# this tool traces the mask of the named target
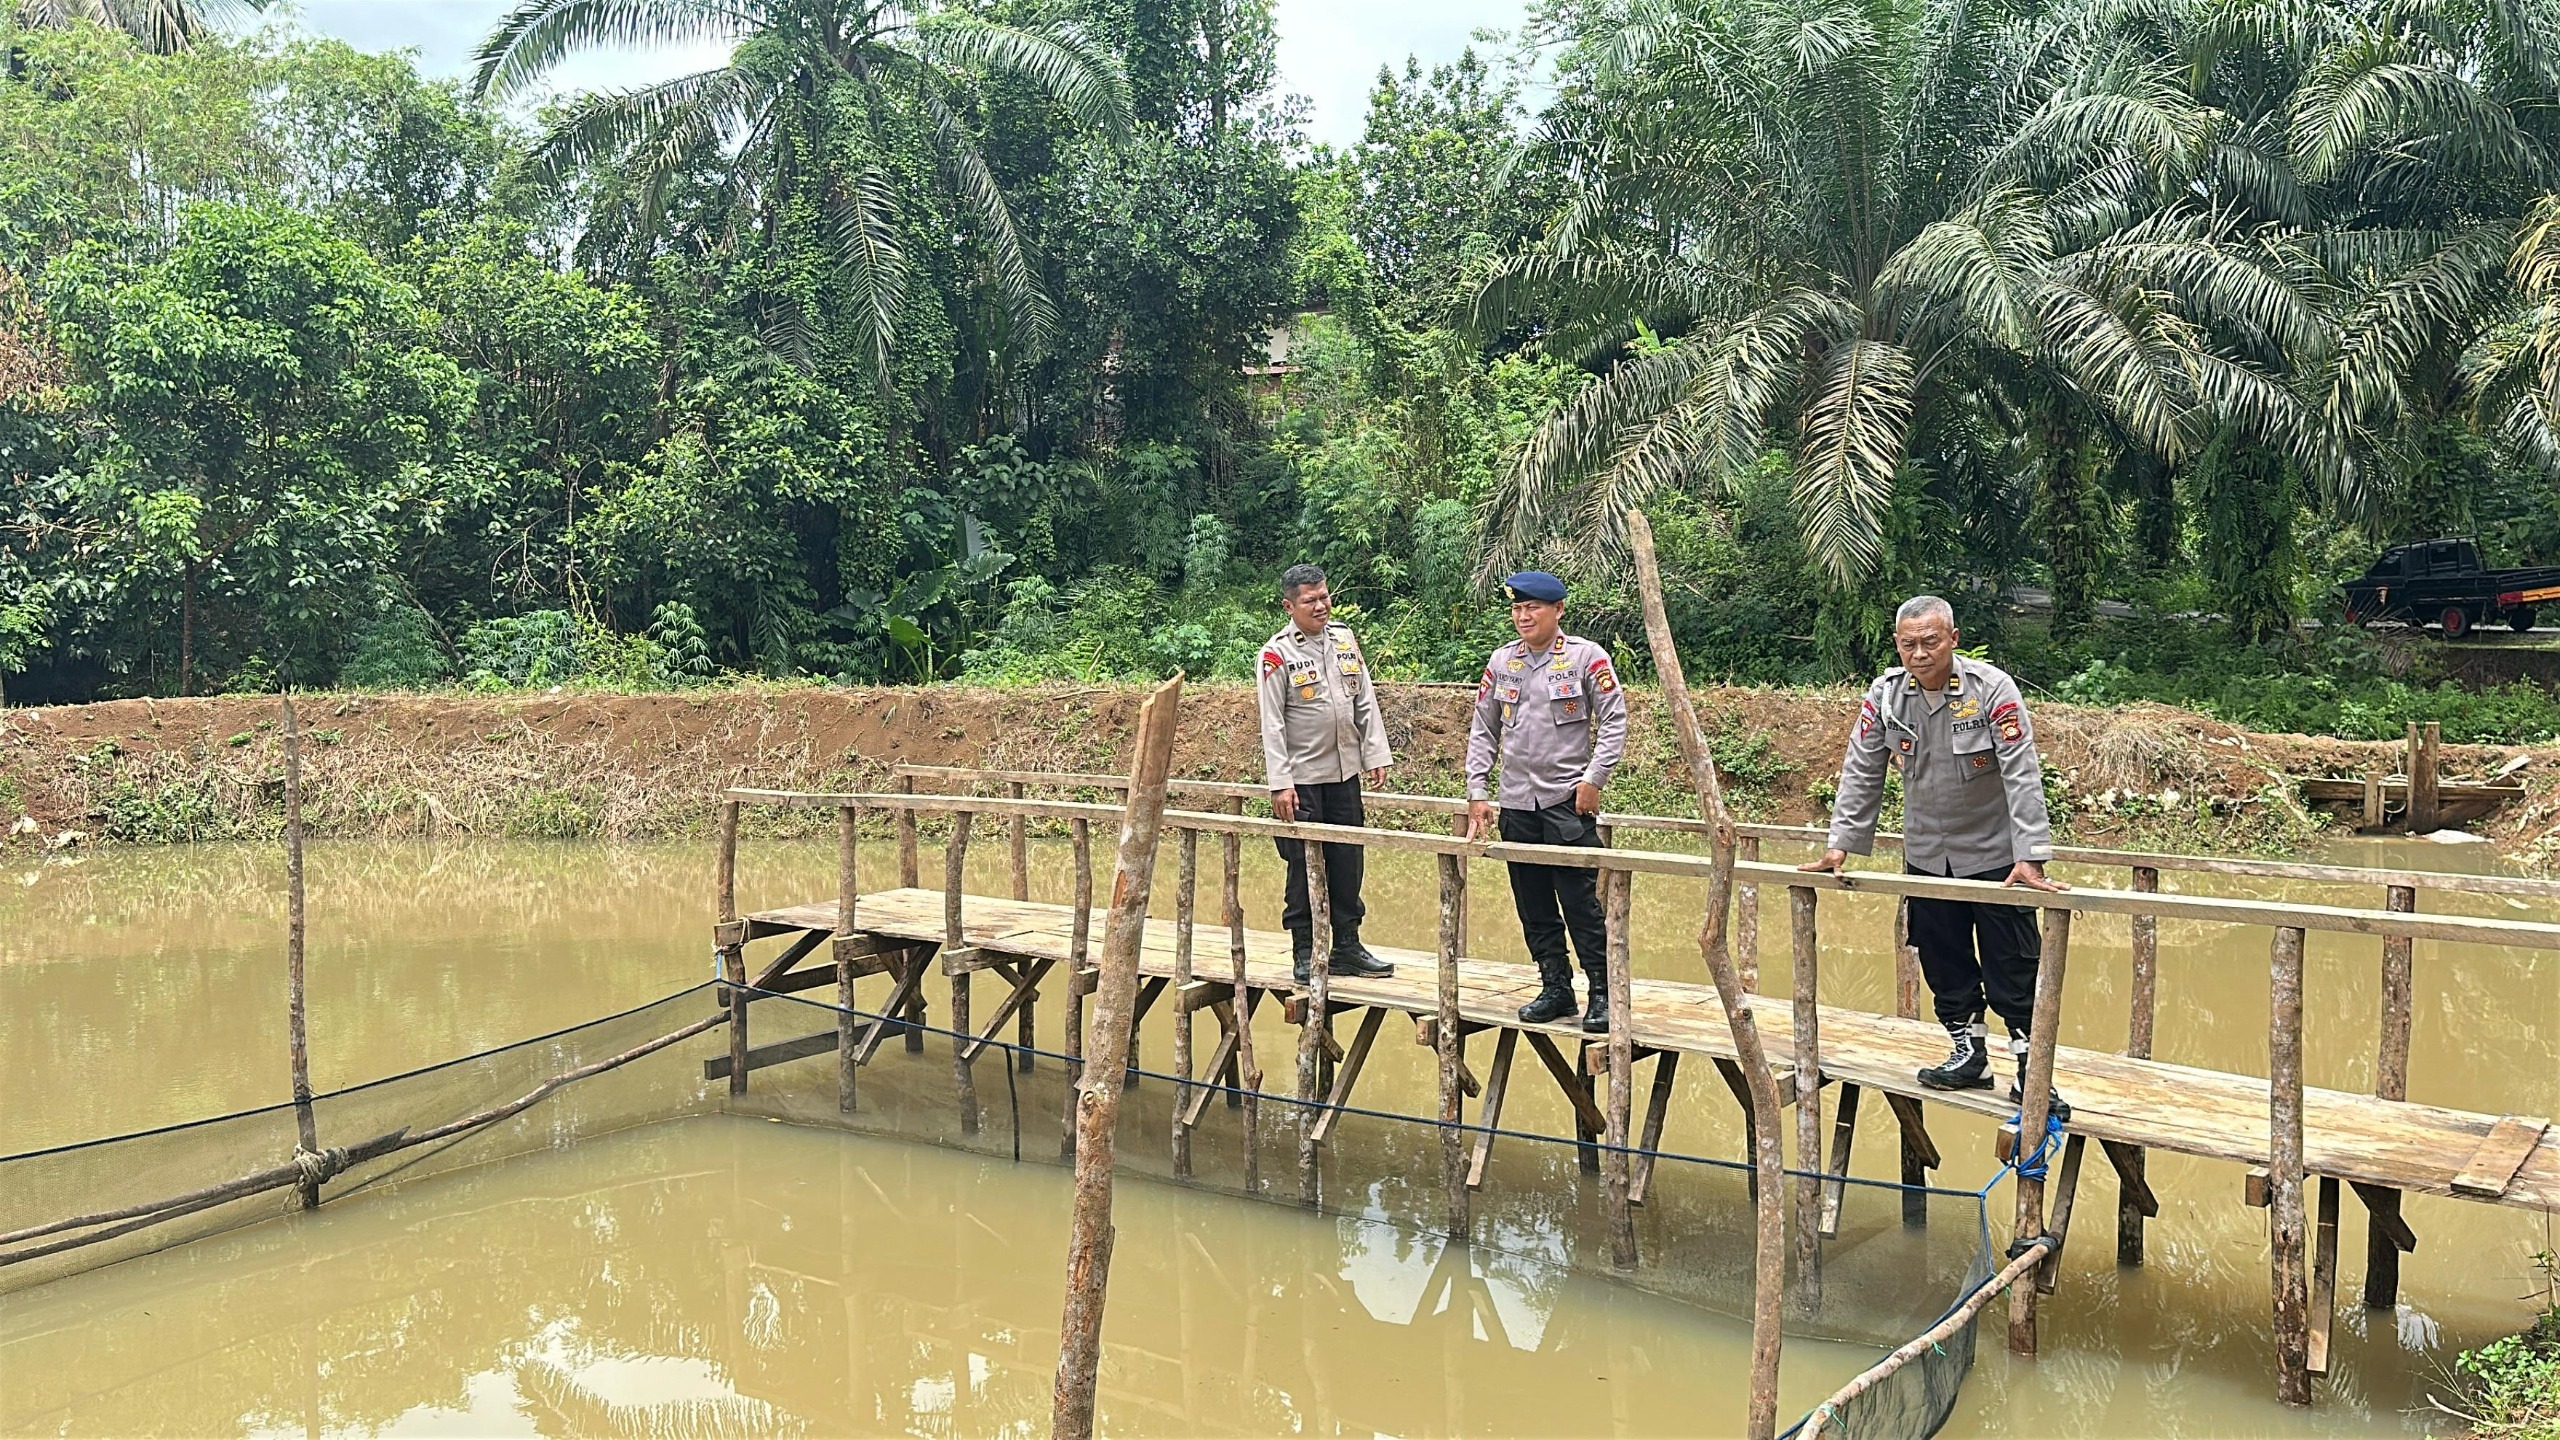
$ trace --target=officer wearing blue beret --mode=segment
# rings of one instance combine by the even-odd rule
[[[1518,640],[1496,650],[1487,662],[1474,711],[1466,759],[1472,839],[1495,827],[1506,842],[1597,847],[1601,792],[1625,749],[1626,706],[1609,657],[1600,645],[1560,630],[1566,585],[1551,573],[1530,571],[1511,574],[1504,583]],[[1606,929],[1592,869],[1515,863],[1507,866],[1516,909],[1542,982],[1541,994],[1518,1012],[1523,1023],[1542,1024],[1564,1019],[1575,1010],[1567,934],[1586,974],[1589,999],[1581,1027],[1590,1033],[1607,1030]],[[1497,752],[1501,762],[1498,817],[1492,778]]]

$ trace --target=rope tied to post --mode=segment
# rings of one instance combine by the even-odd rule
[[[2031,1152],[2021,1153],[2011,1166],[2021,1178],[2040,1180],[2047,1178],[2049,1160],[2054,1146],[2064,1135],[2061,1120],[2049,1111],[2046,1117],[2045,1129]],[[2011,1118],[2021,1129],[2021,1144],[2023,1144],[2023,1112]]]
[[[348,1148],[340,1146],[325,1147],[316,1152],[297,1146],[291,1159],[305,1188],[316,1188],[346,1171],[352,1163]]]

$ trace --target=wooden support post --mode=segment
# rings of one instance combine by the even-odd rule
[[[917,888],[920,884],[920,868],[918,854],[916,810],[903,807],[898,813],[896,828],[899,868],[899,883],[902,888]],[[915,794],[917,787],[913,775],[903,775],[898,778],[898,788],[902,793]]]
[[[1012,898],[1017,901],[1028,901],[1029,892],[1028,819],[1018,814],[1011,821],[1009,839],[1009,865]],[[1025,995],[1016,1010],[1016,1044],[1015,1065],[1019,1073],[1029,1074],[1035,1070],[1036,1050],[1035,995]],[[1008,794],[1017,799],[1024,797],[1025,790],[1022,782],[1012,782]]]
[[[1811,1315],[1820,1304],[1821,1171],[1822,1106],[1819,1033],[1817,891],[1801,886],[1789,888],[1791,929],[1796,1132],[1796,1159],[1799,1170],[1794,1189],[1795,1258],[1798,1302],[1804,1312]]]
[[[2393,935],[2382,940],[2380,1026],[2374,1094],[2386,1100],[2406,1100],[2408,1056],[2412,1025],[2412,938]],[[2393,1308],[2398,1301],[2400,1248],[2392,1232],[2400,1227],[2401,1191],[2360,1191],[2368,1213],[2368,1241],[2363,1303],[2372,1308]],[[2392,886],[2387,890],[2386,907],[2394,912],[2414,912],[2417,898],[2414,887]]]
[[[1309,840],[1301,846],[1311,915],[1312,951],[1307,1002],[1301,1010],[1302,1026],[1298,1054],[1299,1199],[1312,1207],[1319,1200],[1319,1157],[1315,1126],[1318,1117],[1314,1105],[1322,1093],[1321,1064],[1328,1019],[1330,958],[1333,934],[1323,843]]]
[[[2131,966],[2127,1056],[2136,1059],[2151,1059],[2156,1019],[2158,924],[2156,915],[2131,916]],[[2140,1201],[2147,1199],[2147,1153],[2139,1147],[2126,1147],[2120,1154],[2111,1151],[2118,1171],[2117,1264],[2137,1267],[2144,1263],[2146,1219],[2151,1212]],[[2132,869],[2132,888],[2139,893],[2157,893],[2159,886],[2159,870],[2138,865]]]
[[[1835,1238],[1839,1232],[1861,1096],[1861,1087],[1854,1083],[1843,1082],[1841,1086],[1838,1111],[1834,1129],[1830,1163],[1826,1169],[1818,1232],[1824,1238]]]
[[[1897,1121],[1900,1145],[1900,1183],[1906,1187],[1902,1196],[1902,1222],[1909,1228],[1925,1227],[1928,1221],[1929,1197],[1920,1191],[1929,1184],[1929,1171],[1939,1166],[1941,1158],[1927,1130],[1922,1104],[1917,1099],[1886,1093],[1885,1098]]]
[[[2271,1237],[2270,1252],[2278,1372],[2277,1395],[2284,1404],[2310,1404],[2305,1239],[2302,1025],[2303,930],[2279,926],[2271,949],[2270,1098],[2269,1184]]]
[[[1698,811],[1710,828],[1711,870],[1698,944],[1733,1038],[1755,1116],[1755,1289],[1746,1440],[1770,1440],[1776,1429],[1778,1371],[1782,1347],[1782,1294],[1785,1242],[1780,1182],[1783,1172],[1776,1084],[1729,947],[1728,932],[1733,897],[1736,832],[1668,623],[1649,520],[1638,510],[1626,516],[1627,539],[1636,572],[1647,640],[1675,738],[1699,800]]]
[[[1674,1093],[1680,1052],[1666,1049],[1655,1052],[1654,1066],[1646,1116],[1638,1143],[1638,1152],[1633,1158],[1629,1203],[1635,1207],[1643,1204],[1655,1166],[1655,1152],[1659,1149],[1669,1103]]]
[[[1252,1028],[1253,995],[1247,977],[1246,925],[1240,890],[1241,836],[1231,833],[1223,836],[1222,861],[1223,866],[1222,889],[1223,913],[1228,928],[1230,973],[1235,1005],[1235,1050],[1233,1062],[1240,1099],[1245,1190],[1250,1195],[1259,1191],[1258,1098],[1262,1077],[1254,1051]],[[1240,796],[1229,801],[1229,814],[1241,815],[1245,806]]]
[[[1198,831],[1185,828],[1179,834],[1176,910],[1176,948],[1172,986],[1178,996],[1192,984],[1194,965],[1194,931],[1198,862]],[[1194,1060],[1192,1010],[1178,1000],[1172,1017],[1174,1065],[1179,1081],[1172,1113],[1171,1146],[1175,1175],[1188,1178],[1192,1172],[1191,1135],[1184,1118],[1190,1107]]]
[[[1908,897],[1897,897],[1893,937],[1896,985],[1896,1013],[1902,1019],[1917,1019],[1920,1013],[1921,981],[1916,951],[1909,942]]]
[[[307,1038],[306,946],[306,900],[301,729],[291,695],[283,696],[285,784],[284,792],[288,894],[287,901],[288,1038],[291,1092],[295,1108],[299,1153],[317,1158],[321,1155],[310,1078]],[[302,1208],[313,1211],[320,1204],[321,1182],[315,1171],[306,1169],[298,1187]]]
[[[2340,1181],[2331,1175],[2318,1178],[2318,1195],[2310,1285],[2306,1369],[2311,1376],[2327,1376],[2330,1371],[2330,1348],[2334,1322],[2340,1200]]]
[[[1079,818],[1070,821],[1072,864],[1072,906],[1063,1052],[1066,1056],[1067,1114],[1061,1137],[1062,1158],[1074,1159],[1077,1136],[1078,1099],[1086,1042],[1085,1009],[1085,972],[1088,961],[1093,891],[1090,857],[1089,821]]]
[[[950,1028],[952,1035],[955,1092],[963,1135],[975,1135],[979,1131],[980,1115],[971,1062],[973,1025],[971,989],[975,970],[965,969],[951,973]],[[944,954],[951,957],[966,947],[963,926],[966,853],[975,813],[963,810],[953,814],[944,857]]]
[[[2044,910],[2045,925],[2031,1017],[2027,1065],[2023,1081],[2018,1143],[2033,1154],[2046,1132],[2072,913],[2069,909]],[[2037,1288],[2031,1283],[2012,1287],[2008,1341],[2010,1353],[2031,1358],[2037,1353]],[[2020,1174],[2015,1179],[2017,1210],[2013,1238],[2021,1246],[2043,1235],[2045,1180]]]
[[[1469,930],[1469,901],[1462,877],[1456,920],[1459,952],[1463,954]],[[1471,823],[1471,817],[1469,811],[1462,808],[1452,819],[1454,833],[1461,838],[1467,838]]]
[[[838,912],[834,946],[837,992],[838,1085],[840,1113],[852,1113],[856,1108],[857,1073],[856,1052],[855,985],[859,958],[855,953],[858,896],[858,810],[848,803],[838,809]]]
[[[1490,1153],[1500,1119],[1518,1041],[1522,1031],[1503,1027],[1499,1032],[1492,1061],[1484,1082],[1478,1115],[1479,1131],[1476,1136],[1465,1182],[1470,1189],[1482,1188]]]
[[[1631,1171],[1628,1150],[1632,1127],[1634,1045],[1632,1037],[1631,956],[1632,871],[1603,870],[1606,973],[1605,980],[1609,1012],[1606,1050],[1609,1069],[1605,1138],[1608,1147],[1602,1157],[1605,1205],[1613,1266],[1632,1270],[1639,1260],[1631,1201]]]
[[[716,901],[719,919],[721,973],[729,986],[730,1011],[729,1036],[731,1067],[728,1079],[728,1092],[733,1098],[747,1094],[748,1072],[747,1057],[748,1043],[747,1004],[743,933],[737,910],[736,889],[737,845],[741,807],[735,799],[722,802],[719,819],[719,851]]]
[[[1137,728],[1136,757],[1122,823],[1091,1038],[1091,1062],[1078,1089],[1076,1167],[1059,1358],[1053,1395],[1052,1435],[1072,1440],[1088,1440],[1093,1433],[1100,1341],[1114,1232],[1112,1221],[1115,1128],[1121,1101],[1120,1075],[1131,1030],[1140,959],[1182,687],[1179,675],[1158,687],[1142,705]]]
[[[2407,824],[2411,833],[2426,834],[2440,827],[2439,784],[2440,725],[2436,722],[2410,722],[2408,726],[2407,753],[2408,774],[2407,793]]]
[[[1759,887],[1755,884],[1743,884],[1736,887],[1733,921],[1733,947],[1740,984],[1748,991],[1757,991],[1759,982]],[[1740,836],[1736,841],[1738,858],[1745,861],[1758,862],[1761,857],[1761,840],[1755,836]]]
[[[1371,1006],[1367,1011],[1335,1075],[1323,1110],[1316,1123],[1313,1140],[1320,1146],[1329,1143],[1333,1129],[1348,1102],[1381,1027],[1389,1012],[1386,1008]]]
[[[1463,1034],[1459,1006],[1458,962],[1464,938],[1463,919],[1466,896],[1466,870],[1463,856],[1444,854],[1437,857],[1439,876],[1439,927],[1435,974],[1436,1028],[1434,1043],[1438,1061],[1443,1175],[1448,1204],[1447,1235],[1454,1241],[1466,1241],[1471,1235],[1471,1204],[1466,1182],[1464,1130],[1458,1128],[1463,1120]]]
[[[2383,767],[2377,762],[2368,771],[2364,779],[2361,829],[2368,832],[2377,832],[2385,827],[2387,820]]]
[[[2037,1271],[2036,1287],[2041,1295],[2054,1294],[2057,1287],[2060,1262],[2075,1205],[2076,1191],[2086,1147],[2086,1136],[2073,1134],[2064,1143],[2059,1182],[2055,1188],[2047,1231],[2055,1240]]]

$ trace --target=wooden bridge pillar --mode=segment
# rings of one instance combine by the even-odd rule
[[[1011,819],[1008,851],[1011,898],[1018,902],[1027,902],[1029,898],[1028,822],[1026,816],[1018,814]],[[1032,1073],[1036,1067],[1036,1032],[1035,1015],[1036,995],[1035,991],[1020,1001],[1016,1017],[1016,1068],[1019,1073]],[[1023,782],[1015,781],[1008,786],[1009,798],[1022,799],[1025,792]]]
[[[1794,886],[1789,889],[1792,948],[1792,1011],[1795,1077],[1796,1164],[1800,1173],[1793,1184],[1797,1302],[1807,1314],[1818,1308],[1821,1296],[1820,1243],[1822,1200],[1822,1087],[1819,1038],[1817,892],[1810,887]]]
[[[1312,954],[1298,1050],[1298,1181],[1300,1202],[1312,1206],[1319,1202],[1317,1126],[1319,1118],[1315,1105],[1322,1095],[1321,1059],[1327,1035],[1330,957],[1333,933],[1323,842],[1309,840],[1301,843],[1311,919]]]
[[[1075,1157],[1079,1086],[1083,1069],[1081,1059],[1085,1051],[1085,999],[1093,982],[1088,975],[1093,892],[1090,856],[1090,821],[1078,817],[1070,821],[1072,868],[1071,919],[1063,1052],[1067,1057],[1065,1111],[1061,1134],[1061,1155],[1068,1160]]]
[[[744,927],[737,910],[736,889],[737,846],[740,818],[740,803],[732,799],[721,805],[717,897],[719,918],[718,938],[721,972],[729,987],[730,1032],[729,1039],[731,1065],[728,1077],[728,1093],[734,1097],[746,1095],[748,1078],[747,997],[745,990]]]
[[[2127,1056],[2136,1059],[2151,1059],[2156,1019],[2157,917],[2141,913],[2131,918],[2131,972]],[[2117,1226],[2118,1265],[2137,1266],[2144,1264],[2146,1211],[2148,1207],[2147,1154],[2140,1147],[2113,1147],[2108,1152],[2118,1171],[2119,1200]],[[2132,870],[2132,888],[2139,893],[2156,893],[2159,887],[2159,870],[2139,865]]]
[[[1439,930],[1436,963],[1435,1007],[1443,1177],[1448,1207],[1448,1236],[1463,1243],[1471,1237],[1471,1198],[1466,1182],[1466,1136],[1463,1130],[1463,1026],[1459,1009],[1460,990],[1457,963],[1463,947],[1467,876],[1463,857],[1443,853],[1437,857],[1439,877]]]
[[[1175,998],[1173,1022],[1174,1065],[1178,1080],[1170,1136],[1174,1174],[1188,1178],[1192,1173],[1191,1131],[1187,1121],[1193,1100],[1194,1040],[1189,992],[1194,978],[1194,931],[1198,862],[1198,831],[1186,827],[1180,831],[1176,907],[1176,944],[1172,992]]]
[[[949,1027],[952,1033],[954,1082],[962,1135],[975,1135],[979,1131],[980,1115],[971,1062],[970,1038],[973,1033],[972,982],[976,966],[963,952],[967,948],[962,925],[966,854],[975,815],[965,809],[953,815],[944,858],[944,925],[943,958],[951,980]]]
[[[857,962],[855,951],[858,893],[858,810],[848,803],[838,809],[838,911],[833,943],[838,1012],[837,1025],[839,1112],[849,1114],[856,1109],[857,1027],[854,1015]]]
[[[1756,992],[1759,982],[1759,892],[1756,884],[1737,884],[1732,924],[1733,932],[1732,947],[1742,989]],[[1757,862],[1761,857],[1761,842],[1758,836],[1742,835],[1736,839],[1737,858],[1742,861]]]
[[[1633,1067],[1631,971],[1631,911],[1632,871],[1602,870],[1606,950],[1606,996],[1609,1010],[1606,1052],[1609,1074],[1605,1113],[1607,1149],[1603,1157],[1605,1206],[1610,1235],[1612,1264],[1621,1269],[1633,1269],[1639,1259],[1631,1205],[1631,1158],[1627,1149],[1631,1132]]]
[[[2044,932],[2030,1023],[2029,1052],[2023,1082],[2017,1144],[2022,1158],[2036,1151],[2046,1132],[2062,995],[2066,973],[2072,912],[2066,908],[2047,908],[2044,913]],[[2032,1283],[2015,1285],[2010,1292],[2009,1352],[2029,1358],[2038,1353],[2037,1310],[2038,1286]],[[2017,1246],[2029,1244],[2045,1233],[2045,1179],[2020,1173],[2016,1177],[2016,1220],[2013,1236]],[[2048,1166],[2057,1157],[2047,1153]]]
[[[2386,936],[2381,947],[2380,1029],[2374,1094],[2388,1100],[2406,1100],[2408,1055],[2412,1021],[2412,937]],[[2359,1185],[2357,1191],[2367,1210],[2367,1261],[2362,1303],[2373,1308],[2395,1308],[2399,1284],[2399,1259],[2407,1233],[2401,1214],[2402,1196],[2400,1191]],[[2387,910],[2413,913],[2417,901],[2414,887],[2387,886]]]
[[[2270,1258],[2278,1368],[2277,1397],[2286,1404],[2306,1405],[2310,1402],[2308,1294],[2305,1247],[2303,1088],[2301,1025],[2304,931],[2281,926],[2275,932],[2271,957],[2269,1205],[2271,1230]]]

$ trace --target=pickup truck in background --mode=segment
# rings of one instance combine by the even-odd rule
[[[2483,568],[2475,542],[2468,539],[2439,539],[2400,545],[2385,551],[2364,576],[2344,586],[2348,619],[2353,622],[2400,621],[2416,626],[2438,624],[2446,639],[2460,639],[2491,618],[2501,619],[2519,634],[2534,629],[2537,604],[2560,599],[2560,567]]]

